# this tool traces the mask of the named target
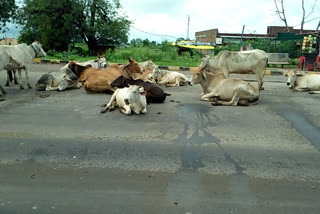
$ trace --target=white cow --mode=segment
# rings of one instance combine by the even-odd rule
[[[157,64],[156,66],[150,59],[146,61],[138,63],[142,69],[142,72],[140,73],[133,73],[132,75],[132,79],[135,80],[142,79],[140,80],[147,81],[153,83],[155,83],[154,82],[151,77],[154,69],[158,68]]]
[[[18,79],[17,75],[16,70],[7,70],[7,80],[5,86],[10,86],[10,82],[13,82],[14,79],[14,84],[18,84]],[[4,39],[0,41],[0,45],[18,45],[18,40],[13,38],[7,38],[5,39]]]
[[[80,65],[83,66],[90,65],[94,68],[96,68],[100,69],[107,68],[108,66],[108,62],[107,64],[106,60],[104,56],[98,56],[98,59],[90,60],[85,62],[75,63]],[[69,63],[67,64],[60,69],[60,71],[64,71],[68,68],[69,64]]]
[[[109,108],[109,112],[110,111],[114,110],[115,106],[118,106],[120,108],[120,112],[130,116],[132,112],[136,113],[134,114],[147,113],[147,107],[146,109],[147,104],[146,99],[146,92],[145,92],[143,87],[138,86],[134,85],[129,85],[129,87],[118,89],[114,92],[110,100],[101,111],[101,113],[105,113]]]
[[[69,88],[74,88],[78,89],[81,88],[82,84],[78,82],[78,77],[73,73],[71,69],[68,68],[63,71],[57,71],[49,73],[43,74],[40,78],[35,85],[36,89],[41,91],[42,90],[50,91],[55,90],[61,91],[65,90]]]
[[[287,85],[288,85],[290,89],[292,89],[296,91],[309,91],[309,93],[320,94],[320,75],[318,74],[314,74],[292,70],[285,75],[288,76]]]
[[[190,84],[190,80],[183,74],[178,72],[172,71],[161,70],[157,67],[158,68],[153,69],[152,76],[151,74],[151,79],[155,80],[159,85],[172,86],[180,86],[188,84]]]
[[[219,72],[223,73],[227,77],[229,77],[229,73],[246,73],[253,72],[256,76],[259,86],[260,90],[263,90],[263,79],[268,58],[267,54],[263,50],[255,49],[257,50],[243,51],[238,52],[228,51],[221,51],[217,56],[213,57],[207,56],[203,58],[199,66],[204,69],[211,72]]]
[[[156,66],[153,62],[153,60],[152,62],[149,58],[147,61],[138,63],[144,70],[147,69],[151,69],[152,70],[158,67],[159,66]]]
[[[28,88],[32,88],[29,82],[28,71],[30,70],[30,66],[33,62],[35,57],[42,57],[46,56],[46,54],[39,43],[38,42],[34,42],[30,45],[22,44],[14,46],[0,46],[0,72],[4,67],[7,69],[18,69],[19,73],[19,79],[18,77],[20,88],[23,89],[23,87],[21,79],[21,69],[25,69],[26,78],[27,82]],[[6,92],[2,86],[0,84],[0,89],[4,95]]]
[[[248,82],[241,80],[237,79],[233,79],[225,77],[222,73],[213,73],[205,71],[202,67],[198,67],[193,73],[191,80],[191,84],[201,84],[203,91],[201,95],[201,100],[206,101],[212,101],[212,105],[243,105],[254,104],[258,101],[260,94],[259,90],[254,87]]]

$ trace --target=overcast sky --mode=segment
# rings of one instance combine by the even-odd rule
[[[189,36],[190,40],[195,38],[195,32],[217,28],[220,33],[241,33],[243,25],[245,25],[245,33],[257,33],[266,34],[267,26],[285,26],[275,13],[275,9],[274,0],[222,0],[218,1],[212,0],[120,0],[123,10],[134,23],[129,36],[129,41],[134,38],[148,39],[154,41],[160,42],[166,39],[173,42],[177,38],[182,37],[187,38],[187,24],[188,16],[190,16]],[[294,26],[299,29],[302,15],[301,0],[284,0],[286,14],[289,26]],[[305,24],[304,29],[315,29],[320,19],[320,0],[316,0],[317,7],[307,20],[316,19]],[[17,37],[18,31],[9,25],[11,30],[4,35],[0,33],[0,37]],[[309,13],[315,0],[305,0],[305,4],[306,12]],[[173,37],[155,36],[141,32],[142,31],[159,35],[168,35]]]
[[[257,33],[266,34],[267,30],[267,26],[284,26],[284,24],[275,13],[275,7],[274,0],[224,0],[220,1],[208,0],[120,0],[123,9],[134,23],[133,26],[137,29],[131,28],[129,37],[129,41],[134,38],[139,38],[153,40],[160,42],[166,39],[174,42],[174,38],[159,36],[155,36],[141,32],[140,30],[154,34],[165,35],[169,35],[175,37],[187,37],[187,25],[188,15],[190,16],[189,39],[195,39],[195,32],[217,28],[222,33],[241,33],[243,25],[245,25],[245,29],[244,33]],[[299,29],[302,16],[301,0],[284,0],[286,14],[289,26],[294,26]],[[318,6],[308,19],[319,18],[305,24],[304,29],[315,29],[320,19],[320,7]],[[305,0],[306,13],[310,12],[311,5],[313,5],[314,0]],[[320,0],[317,0],[317,6],[320,5]]]

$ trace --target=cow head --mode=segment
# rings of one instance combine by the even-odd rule
[[[204,56],[201,61],[199,65],[197,66],[200,67],[201,69],[205,69],[209,66],[209,62],[210,56],[209,55],[205,56]]]
[[[291,89],[293,89],[297,80],[298,77],[303,75],[300,71],[292,70],[288,72],[285,76],[289,77],[288,78],[287,82],[287,86]]]
[[[81,73],[85,71],[87,68],[91,68],[92,67],[91,65],[83,66],[80,65],[75,63],[76,62],[71,61],[68,65],[68,68],[72,70],[71,71],[77,76],[80,77]]]
[[[105,56],[101,55],[98,55],[98,61],[97,59],[98,67],[101,68],[107,68],[108,64],[106,61]]]
[[[157,67],[153,62],[153,60],[152,62],[149,58],[147,61],[140,63],[140,64],[144,70],[149,69],[153,70],[153,69]]]
[[[155,81],[156,83],[160,80],[162,76],[161,71],[158,67],[155,67],[152,72],[152,74],[149,78],[152,80],[150,81]]]
[[[128,83],[129,79],[126,78],[122,76],[119,77],[110,84],[110,86],[114,88],[115,87],[119,88],[128,87],[129,84]]]
[[[127,70],[125,71],[129,72],[130,77],[132,73],[143,73],[143,69],[142,68],[134,59],[130,58],[129,57],[129,61],[123,68],[123,70]]]
[[[205,80],[204,72],[205,72],[203,68],[201,67],[197,67],[194,71],[193,73],[190,82],[191,80],[191,84],[199,84],[203,81]]]
[[[47,85],[49,84],[49,79],[51,75],[48,73],[44,74],[40,77],[40,78],[35,85],[36,89],[40,91],[45,90]]]
[[[134,113],[139,114],[142,109],[141,108],[141,107],[146,105],[146,92],[145,92],[143,87],[135,85],[129,85],[127,96],[124,100],[125,103],[128,104]]]
[[[146,94],[146,92],[145,92],[143,87],[135,85],[129,85],[127,97],[126,99],[129,100],[130,104],[136,103],[139,102],[139,97],[141,96],[145,96]]]
[[[65,71],[65,79],[69,82],[74,83],[78,81],[78,77],[74,74],[70,68],[67,68]]]
[[[45,51],[43,50],[41,44],[36,41],[32,43],[31,46],[35,53],[35,57],[37,58],[38,57],[45,57],[46,55]]]

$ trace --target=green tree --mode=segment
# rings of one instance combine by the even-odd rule
[[[26,43],[31,43],[36,40],[41,41],[41,42],[45,49],[54,49],[60,51],[68,49],[68,45],[75,36],[75,32],[73,29],[73,18],[70,12],[72,9],[72,3],[68,0],[62,0],[58,1],[52,0],[26,0],[24,7],[20,10],[19,17],[19,23],[24,26],[20,33],[19,40]]]
[[[61,0],[57,1],[53,0],[25,0],[25,4],[22,8],[19,14],[20,19],[20,23],[24,25],[20,39],[25,42],[30,42],[36,39],[41,41],[46,49],[65,50],[69,47],[66,45],[73,41],[78,41],[80,37],[87,45],[90,55],[96,55],[96,47],[99,45],[117,45],[128,42],[128,32],[131,23],[125,15],[119,14],[120,5],[119,0]]]
[[[128,34],[130,27],[131,21],[128,20],[126,16],[121,14],[118,12],[121,6],[119,0],[107,1],[109,0],[73,0],[73,8],[71,13],[74,17],[74,21],[75,26],[84,42],[88,45],[90,55],[96,55],[96,49],[97,45],[118,45],[128,42]]]
[[[6,29],[6,23],[11,21],[9,20],[12,19],[13,19],[15,15],[15,10],[16,12],[17,7],[15,4],[15,0],[0,0],[0,31],[2,31],[2,33],[5,33]]]

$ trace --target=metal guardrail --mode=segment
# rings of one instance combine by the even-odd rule
[[[267,53],[268,57],[268,64],[289,64],[289,54],[287,53]]]

